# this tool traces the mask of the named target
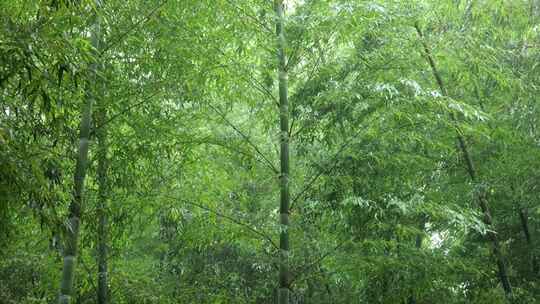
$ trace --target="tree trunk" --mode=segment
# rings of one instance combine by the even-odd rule
[[[79,231],[82,201],[84,193],[84,182],[86,174],[89,145],[89,140],[91,125],[91,119],[92,107],[95,99],[93,90],[96,77],[97,64],[94,62],[90,68],[90,78],[88,82],[86,95],[81,118],[79,133],[79,144],[74,177],[73,197],[69,207],[69,212],[67,221],[65,247],[63,259],[63,264],[58,301],[59,304],[69,304],[73,295],[74,274],[75,273]],[[98,49],[99,33],[100,27],[97,15],[92,32],[91,42],[94,49]]]
[[[309,304],[311,304],[315,301],[313,301],[315,289],[315,285],[313,281],[314,280],[308,279],[307,282],[307,289],[306,300],[305,302]]]
[[[427,220],[426,216],[422,216],[420,220],[420,226],[419,224],[420,233],[417,234],[415,238],[415,248],[420,252],[424,236],[424,231]],[[415,304],[417,303],[416,298],[414,291],[411,291],[411,294],[407,300],[407,304]]]
[[[531,22],[530,23],[534,25],[537,21],[537,20],[540,15],[540,1],[538,0],[530,0],[530,18]]]
[[[535,277],[539,274],[539,266],[537,258],[534,252],[534,247],[529,228],[528,217],[528,212],[527,208],[521,208],[519,211],[521,225],[526,240],[527,248],[530,256],[531,272],[532,276]]]
[[[468,0],[466,3],[464,15],[464,21],[465,25],[469,24],[471,21],[472,17],[472,13],[475,2],[475,0]]]
[[[508,299],[512,298],[512,288],[509,281],[504,257],[501,251],[499,241],[496,233],[494,229],[491,213],[489,209],[489,205],[484,189],[478,189],[477,200],[484,216],[484,222],[489,229],[487,235],[492,244],[492,251],[495,258],[498,269],[499,280]],[[451,119],[456,125],[458,144],[464,161],[465,161],[467,172],[473,184],[479,184],[477,180],[477,176],[473,161],[470,155],[467,144],[457,124],[457,120],[454,114],[450,113]],[[415,26],[417,32],[421,40],[425,55],[431,68],[433,75],[443,96],[448,96],[447,92],[441,77],[437,69],[436,64],[431,54],[430,49],[425,41],[421,30],[417,22]]]
[[[276,28],[278,59],[279,100],[280,126],[280,225],[280,256],[279,279],[279,287],[278,298],[279,304],[288,304],[290,299],[289,272],[289,207],[290,203],[289,186],[289,128],[288,89],[288,79],[286,63],[284,25],[284,5],[283,0],[275,0],[274,4],[277,19],[276,22]]]
[[[96,117],[98,128],[96,133],[98,142],[98,148],[97,155],[98,159],[97,180],[99,188],[98,197],[98,204],[96,212],[98,220],[97,243],[97,263],[98,265],[97,304],[106,304],[108,301],[108,278],[107,255],[108,218],[107,213],[109,192],[107,175],[108,167],[107,153],[108,149],[106,121],[107,113],[106,104],[103,98],[100,98],[101,103]]]

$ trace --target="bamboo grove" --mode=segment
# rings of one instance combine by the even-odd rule
[[[0,2],[0,211],[0,303],[227,303],[284,304],[352,303],[445,304],[472,303],[531,304],[540,302],[540,187],[540,0],[129,0],[12,0]]]

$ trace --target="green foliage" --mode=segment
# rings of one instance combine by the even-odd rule
[[[285,23],[289,102],[291,225],[279,225],[279,115],[274,6],[270,0],[103,1],[99,10],[94,1],[0,1],[0,284],[0,303],[52,303],[57,295],[66,218],[71,203],[81,108],[89,95],[98,98],[93,116],[107,112],[104,123],[94,118],[91,135],[88,173],[83,209],[74,303],[96,303],[98,211],[98,130],[107,127],[108,190],[108,250],[110,303],[275,303],[278,284],[279,235],[285,228],[290,236],[290,281],[295,303],[508,303],[500,284],[489,234],[497,234],[513,289],[514,303],[536,303],[540,297],[539,182],[539,43],[540,1],[451,0],[379,1],[321,0],[287,1]],[[478,177],[471,182],[455,134],[464,138]],[[103,23],[100,51],[92,48],[89,34],[96,14]],[[422,41],[428,46],[448,92],[441,92],[427,60]],[[477,201],[482,194],[489,203],[493,225],[487,224]],[[423,41],[414,29],[415,22],[423,30]],[[99,72],[94,81],[90,70],[98,67]]]

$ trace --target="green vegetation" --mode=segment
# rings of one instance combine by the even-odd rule
[[[202,303],[309,304],[331,303],[446,304],[532,304],[540,302],[540,0],[68,0],[0,0],[0,293],[0,304],[59,303],[63,304]]]

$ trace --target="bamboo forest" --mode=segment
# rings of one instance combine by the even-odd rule
[[[540,0],[0,0],[0,304],[169,304],[174,303],[245,304],[540,304],[540,83]]]

